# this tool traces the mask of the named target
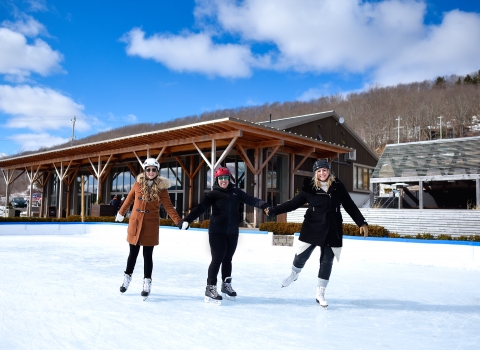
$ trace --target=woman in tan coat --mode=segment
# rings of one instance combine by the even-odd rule
[[[143,246],[144,267],[144,279],[143,290],[141,293],[145,300],[149,295],[151,288],[153,264],[153,247],[159,244],[159,211],[161,203],[170,217],[177,224],[181,219],[172,204],[167,190],[170,186],[170,182],[168,179],[158,176],[160,166],[156,159],[152,158],[147,158],[143,164],[144,173],[139,174],[132,188],[119,211],[116,217],[115,221],[122,222],[126,212],[133,202],[133,209],[129,221],[127,233],[127,241],[130,247],[130,252],[127,261],[123,284],[120,288],[120,292],[123,293],[128,289],[134,269],[139,251],[141,246]]]

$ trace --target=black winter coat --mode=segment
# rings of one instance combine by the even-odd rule
[[[209,234],[239,234],[239,225],[240,221],[239,210],[239,206],[241,202],[254,207],[260,208],[268,206],[265,202],[255,197],[249,195],[240,189],[236,188],[230,183],[226,189],[222,188],[215,183],[212,191],[206,193],[202,201],[199,205],[192,209],[190,213],[184,218],[189,224],[202,214],[205,213],[210,206],[212,207],[212,214],[210,218],[209,229]]]
[[[343,220],[340,210],[340,204],[352,218],[359,227],[367,223],[365,219],[351,198],[343,183],[337,179],[331,184],[327,192],[320,189],[316,190],[311,179],[305,179],[303,185],[301,192],[291,200],[284,203],[274,208],[274,213],[279,214],[295,210],[303,205],[308,203],[308,208],[305,214],[300,234],[299,240],[311,244],[321,246],[342,247],[343,232],[342,227]]]

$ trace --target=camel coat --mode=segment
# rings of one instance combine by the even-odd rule
[[[132,203],[134,204],[130,218],[127,233],[127,242],[132,245],[155,246],[159,244],[159,211],[161,203],[172,220],[177,224],[181,219],[172,204],[167,190],[170,186],[170,182],[168,179],[158,176],[155,180],[161,190],[158,195],[160,200],[155,202],[154,200],[148,201],[143,199],[140,184],[144,177],[144,173],[137,175],[137,179],[119,211],[122,216],[125,216],[126,212]]]

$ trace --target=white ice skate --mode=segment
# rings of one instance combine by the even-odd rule
[[[221,305],[221,302],[223,298],[218,294],[216,285],[207,285],[206,288],[204,302],[207,303],[212,303],[217,305]]]
[[[296,271],[292,269],[290,276],[289,276],[282,281],[282,288],[284,287],[288,287],[290,284],[298,279],[300,271]]]
[[[124,280],[122,286],[120,287],[120,291],[122,294],[127,291],[129,285],[131,281],[131,275],[127,274],[124,275]]]
[[[148,298],[149,294],[150,294],[151,288],[152,279],[148,278],[144,278],[143,291],[142,289],[141,296],[142,296],[144,301]]]
[[[231,282],[232,278],[231,277],[227,277],[224,282],[222,282],[221,292],[222,292],[223,297],[224,297],[229,300],[235,300],[237,295],[237,294],[233,288],[232,289]]]
[[[319,306],[321,306],[325,309],[327,309],[328,305],[324,295],[325,295],[325,287],[319,287],[321,286],[317,287],[316,298],[316,302],[317,302]]]

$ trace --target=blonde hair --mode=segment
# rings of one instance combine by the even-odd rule
[[[321,182],[316,175],[316,173],[315,171],[311,181],[316,190],[320,189],[321,187]],[[330,170],[329,176],[327,179],[327,183],[328,189],[335,180],[335,177],[331,171]]]
[[[159,193],[163,189],[159,188],[158,177],[153,180],[149,180],[146,176],[142,176],[140,179],[140,186],[143,198],[148,201],[150,200],[154,200],[158,201],[159,199]],[[150,186],[148,185],[148,181],[153,181],[152,185]]]

